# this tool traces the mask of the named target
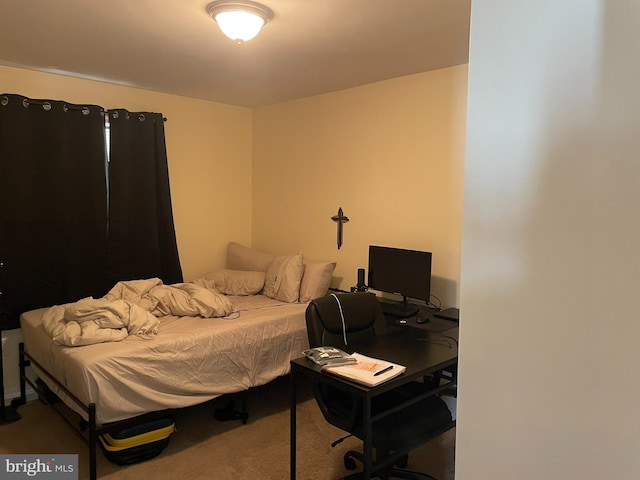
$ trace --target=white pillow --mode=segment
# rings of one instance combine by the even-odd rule
[[[263,288],[265,279],[265,273],[257,271],[243,271],[224,269],[207,273],[203,278],[206,288],[213,288],[222,293],[228,295],[235,295],[242,296],[258,294]]]
[[[334,270],[336,266],[336,262],[329,262],[314,260],[304,260],[304,271],[300,288],[299,301],[303,303],[309,302],[314,299],[322,297],[326,295],[330,286]]]
[[[255,271],[266,272],[276,256],[275,255],[263,252],[247,247],[235,242],[230,242],[227,248],[226,269],[244,271]]]
[[[297,302],[299,298],[301,280],[303,275],[304,270],[302,253],[283,256],[276,256],[266,272],[263,294],[271,298],[290,303]]]

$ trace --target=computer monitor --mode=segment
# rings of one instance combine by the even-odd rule
[[[410,298],[422,300],[429,304],[430,292],[432,253],[421,251],[370,245],[369,249],[368,270],[368,288],[382,292],[401,295],[404,303]]]

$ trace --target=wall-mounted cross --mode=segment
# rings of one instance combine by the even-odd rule
[[[337,248],[340,249],[342,245],[343,241],[343,224],[349,221],[349,218],[344,215],[341,207],[338,208],[338,214],[331,217],[332,220],[337,223]]]

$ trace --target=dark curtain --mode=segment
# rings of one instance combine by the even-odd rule
[[[18,328],[20,313],[31,309],[74,301],[87,296],[102,296],[105,292],[107,207],[106,199],[104,131],[104,112],[100,107],[74,105],[59,101],[32,100],[18,95],[0,94],[0,326],[5,329]]]
[[[109,200],[109,260],[108,271],[110,282],[154,277],[158,277],[166,284],[182,282],[182,273],[179,260],[171,204],[163,116],[158,113],[129,112],[119,109],[108,111],[110,127]]]

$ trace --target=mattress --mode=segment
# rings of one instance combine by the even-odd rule
[[[244,297],[231,297],[236,312],[224,318],[178,317],[173,316],[161,317],[158,334],[147,337],[129,336],[121,341],[74,347],[55,345],[45,331],[41,320],[44,309],[35,310],[21,314],[21,325],[26,351],[84,404],[96,403],[97,423],[107,423],[154,411],[195,405],[228,393],[234,393],[265,384],[289,372],[290,360],[300,356],[308,346],[305,318],[306,303],[285,303],[260,295]],[[86,419],[86,412],[44,376],[40,376],[64,402]]]

